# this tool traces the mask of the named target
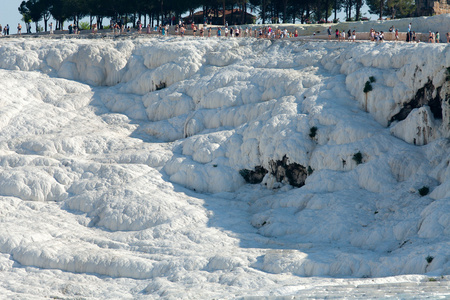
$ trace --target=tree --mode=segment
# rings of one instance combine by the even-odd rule
[[[344,5],[344,0],[334,0],[333,6],[334,14],[334,20],[337,20],[337,12],[341,10]]]
[[[390,15],[392,19],[397,18],[409,17],[412,16],[415,10],[415,1],[413,0],[387,0],[386,5]]]
[[[26,4],[27,4],[26,1],[22,1],[18,9],[23,18],[21,19],[25,22],[32,21],[32,18],[30,14],[30,11]]]
[[[35,23],[36,31],[37,32],[39,31],[38,22],[42,19],[44,12],[44,7],[40,1],[38,0],[29,0],[27,1],[22,1],[18,9],[19,11],[22,15],[24,19],[30,20]]]
[[[364,3],[363,0],[356,0],[355,7],[356,5],[355,9],[356,7],[355,16],[355,21],[359,21],[361,18],[361,8]]]
[[[412,15],[415,10],[414,0],[365,0],[369,8],[369,13],[376,14],[380,15],[380,20],[384,16],[388,16],[392,18],[399,18],[408,17]]]
[[[65,7],[64,1],[50,0],[50,3],[49,10],[52,16],[56,21],[57,19],[56,29],[63,29],[63,24],[69,17],[69,15]]]

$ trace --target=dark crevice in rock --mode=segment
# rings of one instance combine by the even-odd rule
[[[409,102],[404,104],[403,108],[395,115],[391,118],[390,123],[397,121],[401,121],[407,118],[407,117],[412,110],[416,108],[419,108],[425,105],[428,105],[435,119],[442,119],[442,100],[440,96],[440,92],[442,87],[435,88],[430,78],[427,83],[422,88],[418,90],[414,98]],[[434,98],[433,94],[436,90],[436,95]]]
[[[155,84],[155,87],[156,91],[166,88],[166,83],[164,82],[160,82],[159,84]]]
[[[256,184],[261,183],[264,177],[268,172],[266,169],[261,166],[256,166],[254,170],[243,169],[239,171],[240,175],[243,177],[246,182],[252,184]]]
[[[286,177],[289,183],[289,184],[295,187],[300,187],[304,185],[307,177],[307,169],[303,166],[297,163],[288,164],[288,159],[286,155],[285,155],[282,160],[276,161],[272,161],[269,163],[270,167],[270,171],[275,177],[278,182],[282,182]]]
[[[263,166],[258,166],[253,170],[244,169],[239,171],[241,175],[247,183],[256,184],[261,183],[265,175],[269,172],[275,177],[277,182],[282,182],[285,178],[289,184],[295,187],[301,187],[305,185],[305,181],[308,175],[308,170],[303,166],[297,163],[288,164],[288,159],[286,155],[285,155],[282,160],[274,161],[269,162],[270,169],[269,171],[262,167]],[[310,172],[312,175],[313,170],[309,167]]]

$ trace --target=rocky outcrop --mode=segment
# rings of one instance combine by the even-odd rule
[[[268,172],[266,169],[261,166],[257,166],[254,170],[243,169],[239,172],[246,182],[252,184],[256,184],[261,183],[264,177]]]
[[[440,137],[450,137],[450,82],[446,81],[441,87],[435,87],[430,79],[423,87],[419,89],[412,100],[404,104],[400,112],[393,116],[390,122],[398,122],[391,127],[392,134],[406,141],[415,145],[424,145]]]
[[[422,107],[426,105],[430,107],[430,111],[435,119],[442,119],[442,99],[440,94],[442,87],[435,88],[431,80],[429,80],[424,86],[418,90],[414,98],[409,102],[403,104],[403,108],[395,115],[391,118],[390,122],[399,121],[406,119],[413,109]]]
[[[307,177],[307,171],[305,167],[297,163],[293,163],[289,164],[289,158],[285,155],[282,160],[272,161],[269,163],[270,167],[270,173],[275,177],[277,182],[287,182],[291,185],[295,187],[300,187],[304,185]]]
[[[240,171],[241,176],[244,178],[247,183],[256,184],[261,183],[266,175],[272,177],[276,182],[289,184],[295,187],[302,187],[305,183],[308,174],[307,169],[303,166],[297,163],[289,163],[289,158],[285,155],[282,160],[273,161],[273,160],[269,162],[269,170],[266,170],[263,166],[258,166],[253,170],[244,169]],[[270,187],[278,187],[278,185],[274,186],[271,185]]]

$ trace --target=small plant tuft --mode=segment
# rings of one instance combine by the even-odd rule
[[[213,166],[215,169],[218,165],[217,164],[213,164]]]
[[[356,163],[358,165],[362,163],[362,156],[361,152],[358,152],[354,154],[352,158]]]
[[[422,196],[424,196],[428,194],[429,192],[429,187],[425,186],[424,186],[418,190],[419,194]]]
[[[363,91],[366,94],[371,91],[373,90],[371,89],[373,89],[370,81],[367,81],[365,84]]]
[[[434,257],[429,255],[425,258],[427,262],[427,263],[431,263],[433,261]]]
[[[314,138],[316,135],[318,128],[315,126],[314,126],[310,128],[309,138],[310,136],[310,138]]]
[[[372,83],[376,82],[376,80],[374,76],[370,76],[369,79],[370,83]]]
[[[434,282],[439,281],[435,278],[432,277],[430,278],[429,279],[430,282]]]

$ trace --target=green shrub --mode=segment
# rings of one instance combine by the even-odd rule
[[[310,136],[310,138],[314,138],[316,136],[317,130],[318,128],[314,126],[310,128],[309,138]]]
[[[80,22],[79,25],[79,29],[82,30],[88,30],[90,29],[90,25],[89,22]]]
[[[369,79],[370,82],[372,83],[376,82],[376,80],[374,76],[370,76]]]
[[[431,263],[433,261],[434,257],[429,255],[425,258],[427,262],[427,263]]]
[[[429,192],[429,188],[426,186],[424,186],[418,190],[419,194],[422,196],[424,196],[428,194]]]
[[[315,170],[310,167],[312,166],[308,166],[307,172],[309,176],[310,175],[311,175],[314,171]]]
[[[356,163],[358,165],[362,163],[362,156],[361,152],[358,152],[354,154],[352,158]]]
[[[373,90],[371,89],[373,89],[370,81],[367,81],[365,84],[363,92],[367,94],[369,92]]]

